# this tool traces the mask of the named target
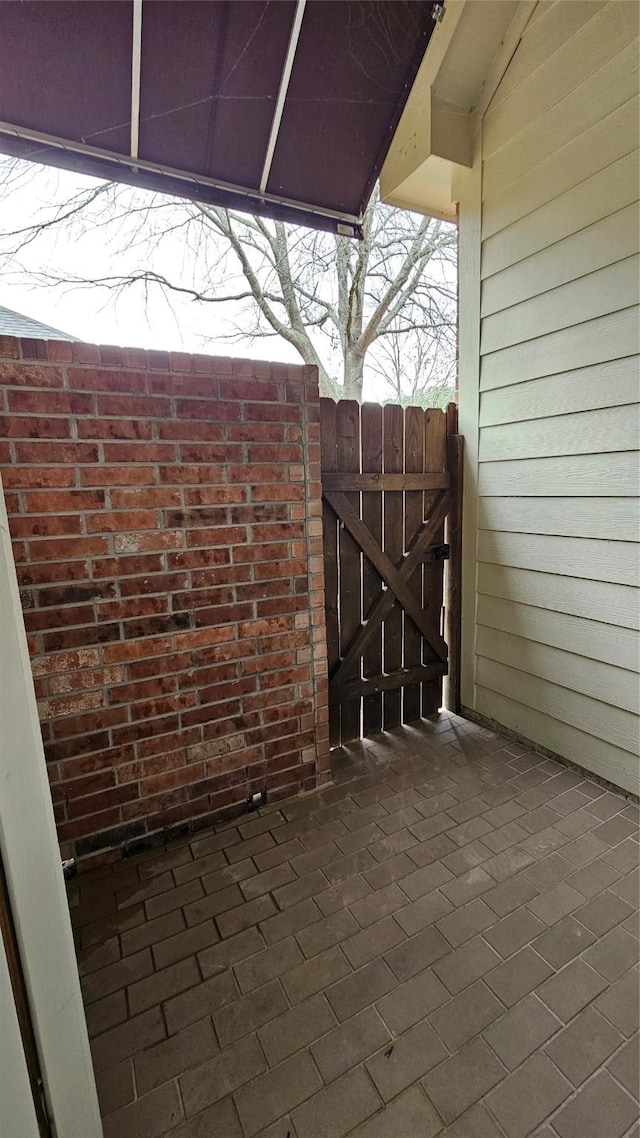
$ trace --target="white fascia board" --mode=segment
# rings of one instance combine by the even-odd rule
[[[425,94],[421,123],[414,133],[414,160],[408,161],[408,150],[404,156],[405,160],[397,165],[393,174],[385,167],[381,173],[380,184],[382,201],[400,208],[412,209],[448,220],[455,220],[456,208],[452,196],[452,176],[456,166],[470,167],[472,163],[472,121],[469,114],[437,97],[431,87]],[[419,149],[421,160],[415,161]]]
[[[381,196],[383,201],[398,208],[411,210],[449,221],[456,221],[456,205],[453,199],[452,184],[452,163],[434,155],[430,155],[407,179],[390,191],[381,179]]]
[[[381,173],[381,187],[384,201],[431,156],[431,92],[441,66],[447,54],[455,31],[468,0],[447,0],[443,18],[435,27],[396,131]]]
[[[502,0],[498,5],[491,0],[446,0],[444,17],[433,33],[382,170],[380,180],[382,201],[398,207],[413,209],[428,215],[455,220],[457,200],[455,190],[458,172],[471,168],[475,138],[484,114],[536,5],[536,0]],[[450,79],[455,73],[471,77],[463,96]],[[476,44],[481,45],[479,68]],[[464,107],[456,104],[466,99]]]

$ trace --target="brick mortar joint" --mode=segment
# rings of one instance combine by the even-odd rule
[[[312,478],[308,470],[309,460],[309,448],[311,444],[309,437],[309,430],[310,424],[304,393],[302,397],[294,402],[293,398],[287,406],[299,408],[303,465],[305,469],[305,485],[303,490],[305,506],[303,519],[299,519],[299,512],[296,507],[295,514],[298,519],[304,522],[303,544],[308,564],[309,558],[313,556],[311,543],[316,537],[312,538],[309,532],[309,523],[307,505],[310,503],[317,504],[317,490],[311,491],[311,484],[318,481],[316,477]],[[118,440],[111,440],[107,437],[92,440],[85,438],[79,427],[79,423],[89,417],[96,417],[97,408],[96,404],[100,393],[93,392],[91,399],[85,405],[87,409],[82,413],[66,416],[69,421],[69,433],[67,437],[73,442],[82,445],[90,443],[98,448],[98,466],[105,463],[105,447],[118,445]],[[117,531],[102,534],[101,538],[104,548],[99,551],[95,549],[89,553],[78,554],[82,560],[86,559],[88,574],[87,582],[96,582],[103,579],[97,575],[97,567],[96,558],[112,558],[122,552],[115,549],[117,535]],[[106,369],[101,360],[80,362],[76,361],[62,366],[60,361],[55,361],[55,367],[62,371],[63,379],[63,386],[67,393],[71,391],[77,394],[76,388],[71,387],[68,366],[73,366],[82,368],[88,372],[98,369],[112,371],[115,375],[128,367],[131,371],[135,365],[122,363],[121,368],[110,367]],[[95,644],[98,666],[105,668],[111,666],[105,658],[107,654],[107,644],[116,643],[124,645],[133,642],[140,637],[127,638],[126,615],[117,619],[114,624],[118,626],[119,637],[117,641],[111,641]],[[184,462],[183,455],[178,449],[181,443],[177,440],[171,444],[165,439],[161,437],[160,421],[156,416],[144,421],[149,423],[149,438],[156,443],[173,447],[172,463]],[[309,686],[316,692],[318,687],[312,668],[309,668],[309,673],[302,679],[296,680],[293,686],[295,690],[289,700],[308,699],[312,710],[314,706],[314,697],[310,695],[301,696],[303,689]],[[44,632],[31,632],[32,655],[45,656],[56,650],[50,645],[44,647]],[[119,739],[120,724],[112,724],[99,728],[106,733],[106,748],[111,749],[125,746]],[[86,489],[81,473],[83,464],[78,461],[61,464],[74,470],[74,488],[80,490]],[[301,369],[294,372],[289,371],[287,381],[278,376],[281,394],[287,393],[286,382],[291,383],[293,379],[298,380],[307,378],[305,372]],[[307,626],[307,646],[312,658],[316,655],[318,641],[313,639],[313,630],[315,626],[308,619]],[[131,748],[132,761],[142,760],[142,744],[136,737],[125,745]],[[161,487],[159,472],[159,461],[150,462],[151,477],[148,481],[151,487]],[[236,401],[240,404],[241,416],[238,422],[245,423],[249,426],[251,420],[248,411],[248,401],[237,397]],[[317,573],[312,575],[307,569],[307,579],[310,595],[316,594],[321,584]],[[112,497],[115,488],[108,483],[104,489],[105,496],[104,503],[104,509],[114,509]],[[297,432],[290,420],[284,419],[282,431],[285,438],[296,438]],[[132,710],[134,703],[125,706],[126,723],[131,725],[142,724],[144,720],[138,719],[134,720]],[[177,394],[168,402],[173,421],[178,421],[178,413],[177,401],[183,393]],[[79,513],[82,519],[83,537],[89,539],[89,528],[87,524],[87,515],[92,511],[88,508]],[[50,743],[56,740],[70,738],[66,731],[62,729],[47,737]],[[204,727],[192,725],[188,728],[190,732],[197,731],[197,736],[191,736],[191,744],[196,739],[203,739]],[[160,558],[163,572],[169,572],[168,553],[165,551],[157,553]],[[92,619],[89,624],[96,625],[100,612],[98,602],[92,602]],[[60,759],[55,765],[56,772],[60,777],[62,782],[67,781],[67,776],[63,774],[62,763],[67,760]],[[248,460],[249,439],[245,438],[240,443],[243,459]],[[184,508],[187,488],[186,483],[179,486],[179,501]],[[172,632],[169,636],[170,645],[168,651],[173,654],[178,651],[175,640],[176,634]],[[53,692],[49,685],[44,698],[62,698],[62,692]],[[35,359],[24,360],[25,366],[42,367],[42,361]],[[286,735],[284,727],[281,734],[289,740],[289,746],[296,746],[296,735]],[[12,439],[9,450],[9,455],[14,459],[18,458],[15,449],[16,445]],[[127,816],[122,808],[118,807],[117,812],[120,822],[124,824]],[[54,577],[50,582],[42,579],[32,587],[37,589],[55,581]],[[54,728],[57,723],[64,729],[65,716],[57,716],[54,720]],[[25,541],[26,557],[27,562],[31,557],[32,552],[29,541]],[[24,491],[20,490],[18,496],[18,501],[21,508],[25,506]],[[72,554],[68,550],[59,553],[62,561],[68,560]],[[264,709],[257,712],[259,722],[265,724]],[[251,373],[242,375],[235,375],[235,379],[251,380]],[[223,441],[227,439],[231,429],[225,424],[223,434]],[[84,738],[87,728],[81,733],[76,732],[76,736],[79,740]],[[33,541],[38,541],[43,545],[42,535],[34,536]],[[294,557],[291,542],[287,542],[289,549],[289,556]],[[187,730],[184,724],[178,722],[177,730]],[[140,455],[138,462],[146,462],[146,456]],[[115,421],[115,416],[107,416],[107,421]],[[68,692],[68,699],[74,698],[74,692]],[[148,355],[143,362],[147,366],[150,362]],[[301,723],[296,728],[296,733],[301,733]],[[314,610],[308,607],[307,612],[310,617]],[[132,678],[127,674],[126,683],[132,682]],[[138,359],[134,362],[139,368],[142,362]],[[264,753],[261,762],[269,762]],[[166,362],[161,369],[167,372]],[[103,685],[102,690],[104,696],[107,690]],[[131,780],[131,785],[137,785],[136,780]],[[269,377],[264,375],[260,377],[263,381]],[[135,484],[131,484],[131,493],[135,488]],[[292,621],[291,630],[295,630],[295,625]],[[212,388],[217,382],[212,378]],[[279,634],[275,631],[269,636],[275,636]],[[117,785],[127,785],[118,780]],[[159,711],[157,715],[161,716],[166,713]],[[135,465],[135,461],[131,459],[131,465]],[[276,646],[272,645],[269,650],[273,650]],[[148,634],[140,633],[143,638]],[[51,564],[55,564],[55,559],[52,559]],[[128,669],[129,663],[123,665]],[[108,707],[113,706],[104,701]],[[110,462],[114,462],[114,458],[110,458]],[[293,751],[291,761],[294,762]],[[318,445],[315,439],[313,445]],[[210,398],[214,398],[213,391]],[[61,444],[68,441],[64,439]],[[25,387],[20,387],[21,392]],[[97,414],[98,418],[104,417]],[[191,420],[181,419],[186,422]],[[30,465],[37,467],[35,463]],[[157,716],[155,722],[159,721]],[[309,713],[305,712],[304,717]],[[259,398],[256,402],[260,403]]]

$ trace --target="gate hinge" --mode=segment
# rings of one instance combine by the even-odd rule
[[[436,546],[432,547],[432,553],[435,560],[440,561],[448,560],[450,556],[450,548],[448,544],[441,544]]]

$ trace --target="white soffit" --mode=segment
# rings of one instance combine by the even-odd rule
[[[471,167],[473,160],[473,139],[477,123],[486,109],[536,4],[536,0],[446,0],[443,18],[436,28],[415,81],[381,173],[381,195],[386,203],[451,220],[456,220],[456,204],[451,180],[457,167]]]

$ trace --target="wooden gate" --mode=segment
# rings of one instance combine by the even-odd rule
[[[446,411],[322,400],[321,405],[321,446],[326,614],[329,666],[330,742],[335,746],[436,713],[443,703],[443,678],[448,672],[447,705],[454,711],[458,707],[460,551],[462,441],[457,432],[457,408],[452,403]]]

